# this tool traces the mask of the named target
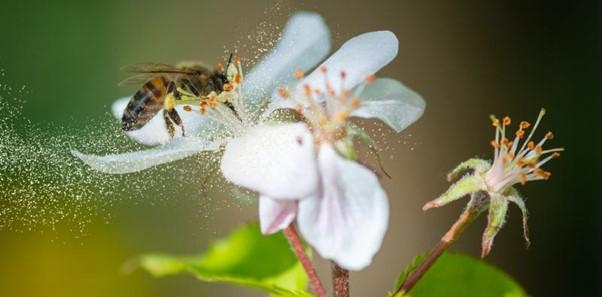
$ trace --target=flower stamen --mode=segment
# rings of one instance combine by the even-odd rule
[[[523,140],[526,129],[530,128],[531,124],[525,121],[521,121],[515,135],[515,139],[512,141],[505,137],[505,128],[512,124],[511,117],[505,116],[501,121],[494,116],[490,116],[492,123],[496,130],[496,138],[491,143],[494,149],[494,160],[492,166],[485,174],[486,183],[492,189],[497,192],[503,192],[516,183],[524,184],[529,181],[536,180],[547,180],[551,175],[551,173],[540,168],[550,160],[560,156],[559,152],[565,150],[562,148],[556,148],[544,150],[543,147],[546,141],[554,139],[554,134],[548,131],[543,138],[536,144],[531,139],[545,112],[542,108],[536,122],[526,139]],[[519,149],[519,142],[523,142]]]

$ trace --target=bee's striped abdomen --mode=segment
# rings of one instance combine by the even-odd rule
[[[158,76],[144,84],[142,88],[137,91],[130,100],[124,112],[122,119],[122,129],[128,131],[137,130],[141,128],[153,118],[163,106],[164,99],[168,92],[167,87],[168,81],[162,76]]]

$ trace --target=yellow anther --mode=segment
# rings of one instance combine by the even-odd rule
[[[371,84],[376,79],[375,75],[369,75],[365,78],[365,82],[368,84]]]
[[[236,64],[240,64],[241,62],[239,57],[238,56],[234,56],[232,60],[233,63]]]
[[[554,134],[550,131],[546,133],[545,137],[546,139],[551,140],[554,138]]]
[[[322,73],[327,73],[327,71],[328,71],[326,66],[322,66],[321,65],[320,70]]]
[[[511,123],[511,118],[509,116],[505,116],[503,119],[503,125],[506,126],[510,125]]]
[[[531,124],[529,122],[525,121],[521,121],[520,125],[520,129],[525,129],[529,128]]]
[[[299,104],[298,103],[295,107],[295,111],[299,113],[302,113],[303,111],[303,106]]]
[[[236,74],[234,81],[238,84],[241,82],[242,78],[243,77],[239,74]]]
[[[356,98],[352,98],[350,102],[350,106],[355,109],[356,107],[357,109],[360,105],[360,101]]]
[[[547,180],[551,175],[551,173],[540,168],[536,168],[533,174],[537,176],[541,177]]]
[[[304,74],[302,70],[300,69],[295,69],[293,73],[293,75],[294,75],[296,79],[301,80],[304,78]]]
[[[499,143],[494,140],[492,140],[490,144],[491,144],[492,147],[494,147],[494,149],[499,149],[500,147]]]
[[[349,114],[348,113],[344,111],[341,111],[337,113],[335,117],[337,121],[344,122],[349,118]]]
[[[183,110],[188,112],[192,111],[192,107],[189,105],[184,105],[183,108]]]
[[[328,120],[324,115],[320,115],[318,119],[318,123],[321,125],[325,125],[328,121]]]
[[[560,157],[560,153],[556,152],[554,152],[551,156],[552,158],[556,158]]]
[[[233,89],[233,88],[232,84],[228,83],[225,83],[223,86],[224,91],[232,91]]]
[[[306,96],[310,96],[312,91],[311,86],[309,84],[305,84],[303,85],[304,91]]]
[[[287,99],[290,97],[290,93],[288,91],[285,86],[280,85],[277,89],[279,94],[282,98]]]
[[[208,106],[211,108],[215,108],[217,105],[217,101],[215,96],[211,96],[210,94],[210,96],[206,98],[201,100],[200,103],[201,108],[206,108],[204,107]]]
[[[495,127],[499,127],[500,123],[499,119],[497,118],[493,115],[491,115],[490,118],[492,122],[492,125]]]
[[[523,129],[522,131],[522,126],[520,129],[516,131],[516,136],[519,138],[523,138],[525,133]]]

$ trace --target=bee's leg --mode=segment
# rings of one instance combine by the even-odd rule
[[[167,131],[170,138],[171,139],[174,137],[175,133],[175,128],[171,119],[168,111],[164,109],[163,111],[163,115]]]
[[[178,126],[180,126],[182,130],[182,136],[185,136],[185,131],[183,123],[181,119],[181,118],[175,108],[171,110],[167,111],[168,116],[171,121]]]
[[[225,104],[234,114],[240,121],[242,119],[241,118],[238,113],[233,103],[232,103],[238,95],[238,94],[232,91],[222,91],[217,97],[218,102],[221,102]]]

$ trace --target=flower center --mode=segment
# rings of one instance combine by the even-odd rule
[[[485,174],[485,179],[488,186],[495,192],[504,192],[511,186],[517,183],[525,184],[526,182],[536,180],[547,180],[551,175],[551,173],[540,168],[550,160],[560,156],[559,152],[564,150],[563,148],[543,149],[545,142],[554,138],[553,132],[547,132],[543,138],[537,143],[531,140],[534,133],[545,113],[545,109],[542,108],[534,126],[528,135],[525,140],[525,134],[531,125],[529,122],[524,121],[520,122],[518,129],[515,133],[514,140],[510,141],[506,136],[506,129],[511,123],[510,117],[506,116],[501,121],[493,115],[491,117],[492,123],[495,128],[495,139],[490,143],[494,148],[494,160],[492,166]]]
[[[353,91],[344,87],[345,85],[346,72],[342,70],[339,74],[341,79],[338,93],[328,80],[328,69],[321,66],[320,71],[324,76],[324,90],[306,83],[302,85],[302,89],[291,95],[285,87],[281,86],[278,90],[282,98],[293,100],[296,104],[295,110],[299,113],[303,115],[310,126],[318,142],[326,141],[332,143],[344,135],[344,128],[347,123],[352,112],[360,106],[360,102],[358,97],[365,87],[374,80],[374,76],[370,76],[365,79],[363,83],[359,84]],[[304,77],[303,72],[296,70],[295,77],[301,81]]]

